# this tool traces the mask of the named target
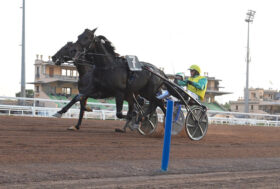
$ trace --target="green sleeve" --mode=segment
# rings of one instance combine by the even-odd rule
[[[207,82],[207,79],[205,78],[200,79],[198,82],[193,82],[193,86],[198,89],[200,90],[204,90],[206,86]]]
[[[186,80],[181,81],[183,80],[178,80],[178,85],[181,86],[186,86],[187,82],[187,78]]]

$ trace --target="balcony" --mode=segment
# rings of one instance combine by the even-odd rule
[[[79,77],[77,76],[68,76],[58,75],[54,75],[42,74],[42,75],[41,79],[52,80],[58,80],[72,82],[77,82]]]

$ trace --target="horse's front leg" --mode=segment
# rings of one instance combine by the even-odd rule
[[[76,102],[80,100],[81,96],[81,94],[76,95],[66,106],[65,106],[59,111],[53,115],[54,117],[61,118],[63,113],[67,112]]]
[[[80,125],[81,125],[85,110],[86,110],[86,105],[88,97],[82,97],[80,100],[80,110],[78,124],[77,122],[76,126],[72,126],[67,129],[69,130],[78,130],[80,129]]]
[[[81,94],[76,95],[66,106],[65,106],[59,111],[53,115],[54,117],[61,118],[63,113],[66,113],[76,102],[81,100],[83,97],[83,95]],[[87,107],[83,106],[83,108],[87,111],[91,111],[93,110],[89,107]]]

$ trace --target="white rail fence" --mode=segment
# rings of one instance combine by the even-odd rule
[[[39,117],[50,117],[58,111],[65,105],[71,101],[63,100],[56,100],[46,99],[32,98],[8,97],[0,96],[0,115],[26,116]],[[240,125],[267,126],[280,126],[280,115],[262,114],[244,113],[232,112],[214,111],[208,110],[208,116],[210,124],[217,124]],[[103,120],[112,119],[117,119],[115,109],[115,104],[99,103],[90,103],[86,103],[93,108],[93,112],[85,112],[84,118],[89,119],[99,119]],[[80,103],[76,103],[76,104],[73,108],[69,109],[67,113],[63,114],[63,118],[78,118],[79,114],[79,106],[76,106]],[[60,106],[62,107],[43,107],[39,105],[42,104],[47,103],[50,102],[54,105]],[[158,115],[160,121],[162,122],[164,117],[160,109]],[[124,111],[128,110],[127,109],[127,105],[124,105]]]

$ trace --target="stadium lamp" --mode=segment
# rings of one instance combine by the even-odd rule
[[[250,58],[249,40],[250,22],[254,22],[253,21],[256,11],[250,10],[249,9],[246,15],[247,15],[247,16],[245,20],[245,22],[249,23],[248,24],[248,28],[247,41],[247,49],[246,64],[247,62],[246,69],[246,86],[244,94],[245,104],[245,113],[249,113],[249,88],[248,90],[249,82],[249,62],[251,61]]]

